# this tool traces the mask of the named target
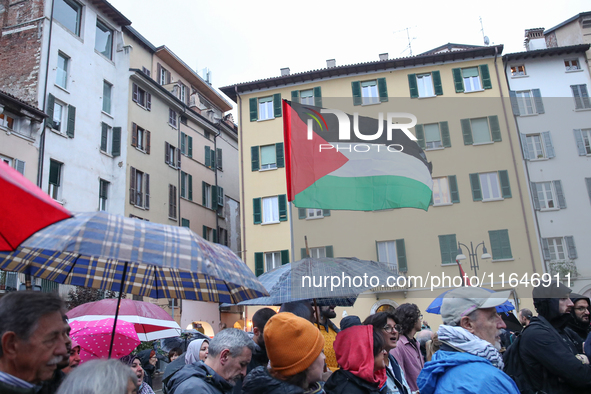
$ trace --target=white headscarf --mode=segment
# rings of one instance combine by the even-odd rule
[[[186,353],[185,357],[185,361],[186,365],[194,363],[200,360],[199,353],[200,355],[200,350],[204,341],[210,342],[206,339],[198,339],[189,343]]]

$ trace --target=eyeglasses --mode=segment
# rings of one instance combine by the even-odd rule
[[[587,311],[589,309],[586,307],[578,307],[573,309],[576,311],[581,312]]]
[[[393,333],[394,331],[399,332],[403,331],[402,330],[402,326],[398,324],[394,325],[396,326],[386,325],[384,328],[383,326],[383,330],[387,333]]]

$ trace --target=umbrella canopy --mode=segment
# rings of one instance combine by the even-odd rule
[[[427,307],[426,312],[436,314],[441,314],[440,310],[445,294],[454,289],[450,290],[446,291],[441,294]],[[496,306],[497,313],[508,312],[516,308],[508,301],[505,301],[503,304]],[[483,289],[493,293],[496,291],[484,288]]]
[[[109,346],[111,342],[111,337],[115,320],[111,318],[92,321],[75,321],[70,323],[71,329],[70,336],[73,342],[76,342],[81,348],[80,353],[81,363],[91,359],[102,358],[107,358],[109,355]],[[125,321],[120,320],[116,322],[114,342],[112,354],[114,358],[119,358],[129,354],[141,343],[136,332],[133,324]]]
[[[235,303],[269,294],[246,265],[228,247],[210,243],[185,227],[163,225],[102,212],[76,214],[73,218],[54,224],[34,234],[14,252],[7,254],[0,253],[0,270],[28,273],[34,276],[60,283],[117,291],[155,298],[176,298],[202,301]]]
[[[70,212],[63,207],[17,171],[0,160],[0,198],[0,251],[10,251],[15,250],[17,246],[34,233],[53,223],[72,216]]]
[[[386,286],[386,277],[398,277],[386,264],[372,261],[365,261],[354,258],[323,258],[319,259],[307,258],[296,262],[283,265],[260,276],[259,279],[271,296],[241,302],[237,305],[278,305],[288,302],[317,299],[318,305],[349,306],[354,304],[359,294],[374,287]],[[313,286],[308,286],[307,276],[315,278],[316,282],[326,276],[342,279],[338,286],[331,287],[330,279],[326,286],[314,286],[314,282],[309,282]],[[379,283],[371,285],[368,280],[357,283],[352,278],[363,278],[365,274],[369,278],[373,276],[379,278]],[[351,277],[351,283],[343,283],[343,277]]]
[[[181,334],[181,327],[160,307],[152,303],[127,299],[122,299],[120,305],[118,319],[132,323],[138,336],[141,341],[150,341],[163,338],[176,337]],[[117,307],[117,299],[105,299],[99,301],[87,303],[79,306],[69,311],[67,315],[70,322],[78,321],[78,322],[99,320],[107,318],[114,318]]]

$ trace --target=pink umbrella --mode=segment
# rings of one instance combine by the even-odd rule
[[[167,312],[157,305],[146,302],[127,299],[122,299],[119,309],[118,320],[124,320],[133,324],[140,340],[145,341],[173,337],[181,336],[181,328],[172,318]],[[110,317],[114,318],[117,306],[117,299],[104,299],[99,301],[84,304],[70,310],[67,314],[69,321],[88,321],[104,319]]]
[[[80,353],[81,363],[91,359],[106,358],[109,356],[109,351],[114,322],[113,318],[91,321],[76,321],[70,322],[71,329],[70,336],[81,348]],[[116,323],[112,357],[119,358],[129,354],[141,343],[136,332],[133,324],[125,321],[120,320]]]

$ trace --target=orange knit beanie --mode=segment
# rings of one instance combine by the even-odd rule
[[[307,320],[299,317],[287,312],[282,312],[271,317],[264,328],[264,338],[266,350],[273,370],[285,377],[289,377],[306,370],[317,359],[324,347],[324,338],[318,329],[311,323]]]

